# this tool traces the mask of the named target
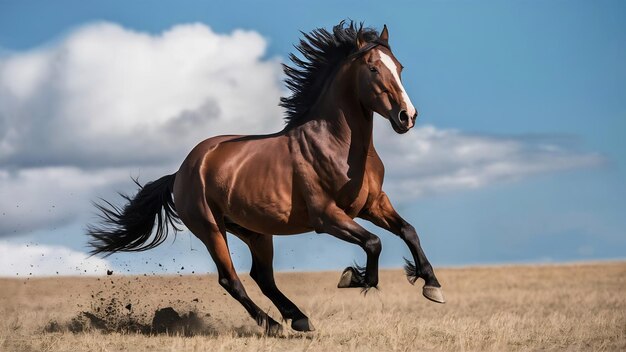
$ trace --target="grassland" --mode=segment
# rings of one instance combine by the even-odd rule
[[[287,351],[517,351],[579,350],[584,351],[626,351],[626,262],[613,263],[437,269],[448,302],[444,305],[432,303],[421,296],[421,284],[411,287],[400,270],[381,270],[380,289],[363,296],[358,289],[335,289],[339,272],[277,274],[277,282],[284,292],[309,315],[317,330],[309,334],[293,333],[285,323],[285,333],[278,337],[267,337],[247,316],[243,308],[224,292],[213,275],[144,277],[112,276],[93,278],[58,277],[35,279],[0,279],[0,351],[227,351],[250,350]],[[127,332],[128,321],[149,325],[156,309],[170,306],[180,313],[195,312],[203,324],[184,335],[181,331],[175,335]],[[105,332],[81,323],[81,312],[109,315],[114,332]],[[248,277],[241,275],[252,299],[277,319],[279,314]]]

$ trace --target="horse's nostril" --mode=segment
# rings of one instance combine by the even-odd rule
[[[406,110],[405,110],[400,111],[398,118],[399,117],[400,122],[405,123],[407,123],[409,119],[409,116]]]

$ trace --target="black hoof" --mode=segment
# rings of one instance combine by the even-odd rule
[[[298,331],[302,332],[306,332],[315,331],[315,329],[313,325],[307,317],[296,320],[293,320],[291,324],[292,329]]]

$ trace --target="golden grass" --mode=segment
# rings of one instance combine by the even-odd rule
[[[585,351],[626,350],[626,262],[614,263],[526,266],[479,267],[437,270],[447,301],[445,306],[430,302],[421,296],[421,283],[411,287],[400,270],[381,270],[380,291],[373,290],[365,297],[356,289],[335,289],[340,272],[304,273],[285,273],[276,275],[279,287],[310,316],[318,331],[306,334],[292,332],[285,323],[286,333],[280,337],[266,337],[246,314],[243,308],[222,290],[213,275],[174,277],[140,277],[118,276],[91,278],[0,279],[0,351],[230,351],[245,350],[290,351],[491,351],[581,350]],[[181,313],[195,310],[204,318],[213,333],[193,336],[144,335],[132,333],[70,332],[44,332],[44,327],[54,320],[62,326],[82,311],[94,310],[115,296],[121,306],[132,302],[133,316],[149,320],[156,309],[171,306]],[[279,318],[277,311],[248,277],[241,275],[251,297],[274,317]]]

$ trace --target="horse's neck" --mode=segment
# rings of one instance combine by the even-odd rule
[[[373,113],[364,111],[358,102],[339,102],[321,114],[324,121],[323,126],[328,130],[328,134],[332,135],[334,139],[346,148],[354,149],[355,148],[361,149],[366,153],[371,143],[372,138],[373,120]]]
[[[301,126],[304,135],[310,148],[316,151],[330,161],[319,167],[340,169],[348,172],[350,178],[357,177],[365,172],[365,164],[372,141],[373,113],[364,109],[360,104],[355,94],[355,89],[342,82],[344,77],[336,77],[325,91],[311,111],[308,121]]]

